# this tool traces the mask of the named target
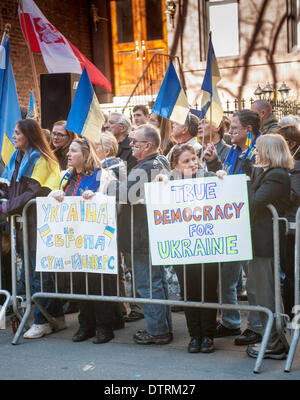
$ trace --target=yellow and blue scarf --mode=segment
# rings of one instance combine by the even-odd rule
[[[249,147],[244,153],[242,160],[237,171],[235,171],[235,168],[238,160],[241,154],[240,149],[237,145],[233,145],[230,150],[224,162],[224,170],[226,170],[229,175],[238,174],[242,174],[242,166],[245,160],[248,159],[253,162],[256,152],[256,150],[255,145],[258,138],[261,134],[261,132],[259,132],[257,136],[252,140],[251,139],[251,143],[247,144]]]
[[[22,177],[30,178],[36,180],[42,187],[46,187],[52,190],[58,190],[61,177],[60,179],[60,170],[59,165],[56,161],[50,160],[47,161],[41,154],[39,151],[31,147],[28,151],[24,153],[19,169],[17,177],[15,182],[19,182]],[[12,155],[1,176],[0,181],[7,184],[9,186],[11,182],[15,169],[15,162],[19,152],[17,149]]]
[[[84,191],[87,190],[92,190],[93,192],[97,192],[100,184],[99,175],[99,169],[97,168],[92,172],[94,173],[88,173],[84,175],[83,176],[78,186],[75,194],[73,195],[80,196],[81,196]],[[60,185],[60,189],[63,190],[67,185],[70,180],[75,173],[76,172],[72,169],[71,169],[66,172],[61,180]]]

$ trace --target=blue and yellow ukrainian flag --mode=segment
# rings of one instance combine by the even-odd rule
[[[165,118],[183,125],[185,122],[190,108],[185,94],[172,62],[171,60],[169,66],[163,81],[155,103],[152,112]]]
[[[66,127],[69,130],[96,142],[100,142],[101,133],[101,129],[105,121],[104,116],[102,112],[97,98],[87,72],[85,68],[80,79],[68,117]]]
[[[211,33],[210,31],[209,40],[209,46],[208,51],[206,72],[204,78],[201,89],[203,90],[203,94],[201,104],[201,117],[206,119],[218,127],[223,117],[223,110],[221,102],[218,93],[216,84],[221,80],[221,78],[212,42]]]
[[[31,90],[30,95],[30,99],[28,108],[26,116],[26,119],[33,119],[37,120],[38,118],[38,113],[36,104],[33,92]]]
[[[104,234],[110,238],[112,238],[115,231],[115,228],[108,225],[105,227]]]
[[[245,144],[246,146],[250,148],[252,143],[252,131],[250,130],[247,137]]]
[[[17,93],[13,71],[9,56],[9,37],[5,32],[0,48],[0,141],[1,157],[5,165],[7,164],[15,149],[14,146],[12,137],[14,133],[16,122],[21,119],[21,113]]]

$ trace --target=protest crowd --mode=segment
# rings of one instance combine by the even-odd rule
[[[133,112],[133,124],[124,114],[113,112],[107,116],[98,142],[78,135],[66,128],[66,121],[56,121],[49,136],[36,120],[23,118],[16,123],[13,139],[16,150],[3,171],[1,182],[1,197],[0,214],[5,217],[21,213],[27,202],[38,197],[48,196],[60,203],[68,196],[81,196],[88,201],[98,192],[116,197],[118,218],[118,275],[88,274],[88,294],[115,296],[118,279],[121,297],[130,296],[125,277],[129,274],[134,277],[136,294],[142,298],[150,298],[150,279],[153,299],[167,300],[169,296],[167,273],[171,267],[153,265],[150,270],[148,221],[146,213],[144,182],[167,182],[171,180],[212,177],[223,179],[228,175],[247,174],[253,257],[250,261],[223,262],[221,266],[222,300],[218,292],[218,263],[211,263],[206,270],[204,284],[199,264],[187,265],[186,282],[186,300],[231,304],[238,304],[238,289],[242,274],[247,275],[247,299],[249,304],[264,306],[274,312],[273,243],[272,217],[266,205],[273,204],[280,215],[294,221],[296,212],[300,204],[300,132],[298,118],[291,116],[278,122],[272,113],[271,105],[263,99],[253,103],[252,108],[236,112],[228,123],[228,117],[223,117],[219,127],[189,112],[184,124],[175,123],[147,110],[146,106],[136,106]],[[67,328],[64,314],[78,311],[78,330],[71,339],[76,343],[92,338],[95,344],[108,342],[114,338],[115,330],[124,328],[126,324],[145,318],[146,328],[136,332],[132,340],[139,344],[154,344],[167,345],[173,340],[172,309],[168,304],[129,304],[105,301],[73,301],[66,303],[62,299],[42,298],[39,303],[57,320],[56,331]],[[241,311],[183,307],[190,340],[186,349],[191,353],[210,353],[214,351],[214,340],[221,337],[233,336],[235,345],[246,346],[249,357],[257,357],[266,323],[264,315],[249,311],[246,330],[241,332]],[[294,285],[294,232],[283,233],[280,238],[281,248],[282,294],[285,314],[292,316]],[[33,293],[41,291],[40,274],[35,271],[36,237],[37,221],[36,210],[33,206],[29,212],[31,289]],[[23,334],[25,339],[37,339],[52,333],[53,329],[39,309],[35,306],[33,326]],[[280,360],[286,358],[286,350],[273,326],[264,357]],[[74,293],[85,293],[85,273],[74,273],[73,277]],[[54,292],[54,273],[44,272],[42,283],[44,291]],[[182,265],[175,265],[173,272],[178,281],[182,300],[184,281]],[[59,273],[59,292],[70,293],[69,282],[64,273]],[[17,252],[23,261],[24,257],[21,226],[17,226]],[[18,294],[24,294],[24,267],[18,285]],[[9,290],[9,278],[3,288]],[[201,296],[203,286],[205,290],[205,300]],[[133,221],[131,221],[131,207],[133,203]]]

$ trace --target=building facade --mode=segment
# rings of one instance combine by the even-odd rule
[[[201,86],[206,66],[206,58],[209,32],[212,31],[212,37],[222,79],[218,85],[221,99],[225,108],[228,101],[254,98],[254,93],[259,83],[262,89],[268,84],[278,90],[284,82],[290,89],[289,98],[300,101],[300,85],[298,81],[300,66],[300,0],[162,0],[63,0],[57,1],[35,0],[37,5],[51,23],[100,69],[113,85],[113,93],[108,93],[102,87],[95,87],[100,103],[110,103],[117,98],[128,98],[154,54],[163,53],[178,57],[183,73],[188,99],[191,106],[199,105],[201,98]],[[2,0],[0,6],[0,26],[2,32],[6,23],[11,23],[11,57],[21,105],[28,105],[29,91],[33,86],[32,69],[29,61],[28,50],[20,29],[17,13],[17,0]],[[34,55],[35,62],[38,74],[47,72],[40,55]],[[151,80],[160,80],[153,71]]]

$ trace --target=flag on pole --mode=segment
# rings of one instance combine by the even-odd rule
[[[102,86],[111,92],[112,88],[110,83],[100,70],[93,64],[67,39],[49,22],[36,5],[33,0],[19,0],[18,12],[21,26],[25,40],[29,42],[32,52],[41,53],[47,69],[49,73],[56,73],[71,72],[81,74],[84,68],[86,68],[93,84]]]
[[[1,157],[5,165],[8,163],[12,155],[15,150],[12,137],[14,133],[16,122],[21,119],[21,114],[15,82],[13,71],[9,56],[9,37],[5,32],[0,48],[0,141]]]
[[[210,31],[209,40],[209,44],[206,70],[204,78],[201,89],[203,90],[201,105],[201,117],[206,118],[209,122],[212,117],[212,123],[217,127],[219,126],[221,121],[223,117],[223,110],[221,102],[218,94],[217,85],[221,78],[213,46]]]
[[[152,112],[165,118],[180,124],[184,124],[186,120],[190,107],[174,67],[172,61],[170,60],[169,66],[163,81],[155,103]]]
[[[66,129],[67,129],[96,142],[100,142],[101,133],[101,129],[105,121],[104,115],[100,108],[99,103],[90,80],[86,69],[84,69],[80,79],[78,85],[67,120]]]
[[[38,115],[37,108],[33,92],[31,90],[30,95],[30,99],[28,108],[26,116],[26,119],[38,119]]]

